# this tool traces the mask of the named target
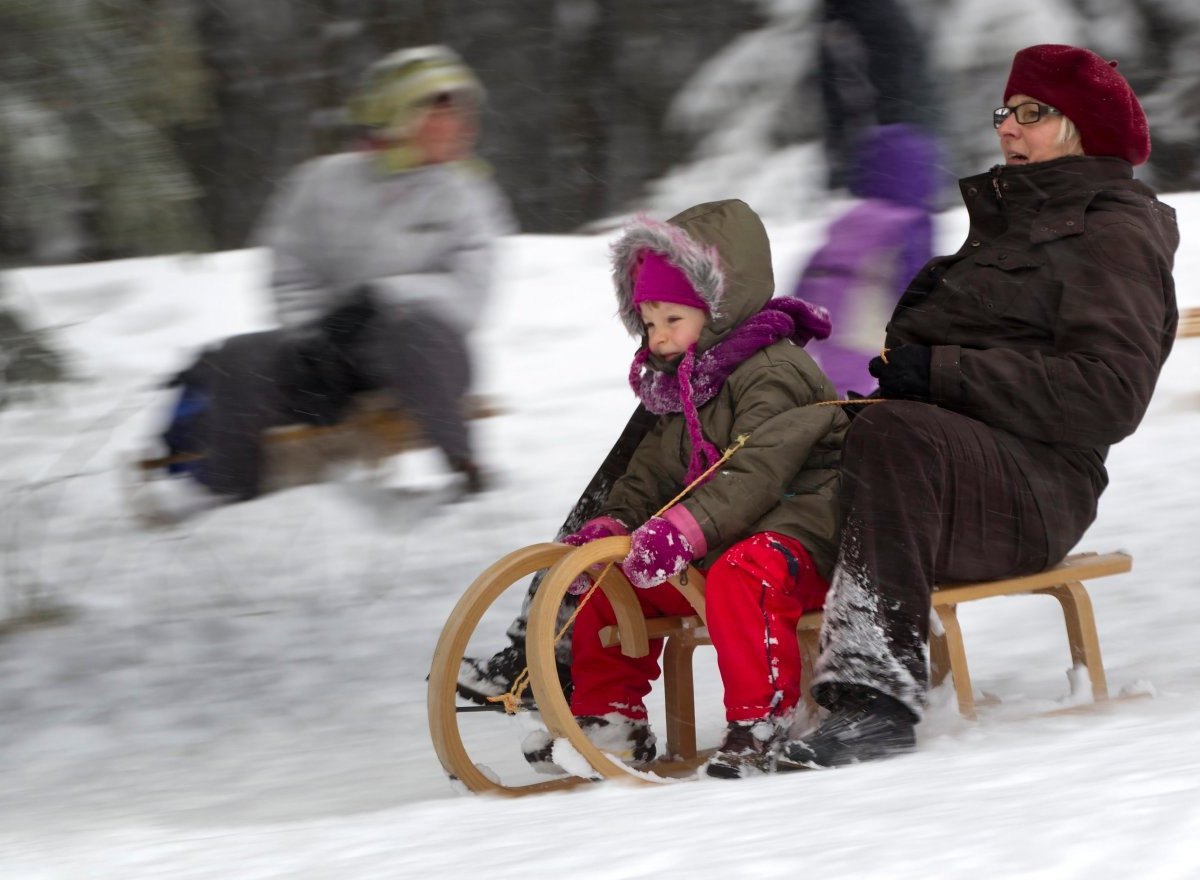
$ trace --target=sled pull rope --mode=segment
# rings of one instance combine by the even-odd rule
[[[812,406],[855,406],[875,404],[889,402],[888,398],[860,398],[858,399],[836,400],[817,402]]]
[[[738,436],[717,461],[712,464],[678,494],[657,511],[653,516],[660,516],[678,503],[735,454],[750,439],[750,434],[746,433]],[[529,669],[527,664],[515,679],[509,691],[503,694],[486,698],[490,702],[500,702],[506,714],[514,714],[518,711],[522,696],[528,686],[529,678]],[[555,636],[554,644],[557,645],[565,635],[584,606],[617,562],[611,562],[606,565],[587,592],[583,594],[576,608],[562,626]]]
[[[887,402],[887,398],[869,398],[861,397],[856,399],[835,400],[818,402],[812,405],[819,406],[855,406]],[[880,353],[880,358],[885,365],[889,364],[887,355],[890,350],[887,346],[881,348]]]

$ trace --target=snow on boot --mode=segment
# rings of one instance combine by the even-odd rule
[[[779,769],[823,769],[882,759],[911,750],[915,747],[915,726],[917,719],[911,711],[898,700],[868,688],[855,688],[852,693],[843,695],[827,717],[813,730],[785,744],[779,759]]]
[[[458,696],[480,705],[488,705],[488,697],[495,697],[510,691],[515,680],[528,667],[524,645],[513,643],[487,659],[465,657],[461,660],[456,686]],[[557,667],[559,678],[565,696],[569,701],[573,687],[569,666],[558,662]],[[525,699],[532,699],[531,691],[526,690]]]
[[[718,778],[733,779],[775,772],[779,749],[787,738],[788,726],[782,719],[768,718],[729,722],[722,743],[708,761],[705,767],[707,775]]]
[[[554,738],[546,729],[533,731],[524,737],[521,746],[524,758],[536,772],[548,775],[563,775],[567,772],[561,767],[553,762],[552,757]]]
[[[577,716],[575,720],[589,740],[597,748],[631,767],[641,767],[653,761],[656,755],[656,738],[645,719],[633,719],[615,712],[611,712],[601,716]],[[553,761],[554,738],[546,731],[535,731],[527,736],[521,745],[525,759],[535,770],[541,773],[560,775],[567,772]]]

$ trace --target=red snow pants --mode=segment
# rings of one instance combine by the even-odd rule
[[[802,613],[821,608],[829,585],[818,573],[806,549],[795,539],[773,532],[761,532],[740,541],[723,553],[705,574],[707,627],[716,652],[724,689],[727,722],[786,715],[799,701],[801,663],[795,627]],[[599,639],[599,629],[616,623],[612,607],[601,590],[593,592],[574,623],[572,676],[575,685],[570,707],[575,716],[617,713],[636,719],[646,718],[644,700],[661,671],[659,663],[664,639],[651,640],[649,654],[637,659],[623,655],[619,646],[603,648]],[[646,618],[694,614],[689,602],[670,583],[635,591]]]

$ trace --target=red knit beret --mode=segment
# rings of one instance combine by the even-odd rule
[[[1013,94],[1024,94],[1058,109],[1075,124],[1080,133],[1085,154],[1092,156],[1115,156],[1126,160],[1135,166],[1145,162],[1150,154],[1151,146],[1147,119],[1139,101],[1125,78],[1115,70],[1117,62],[1108,62],[1092,51],[1067,45],[1043,44],[1023,49],[1016,53],[1004,94],[1005,104]]]

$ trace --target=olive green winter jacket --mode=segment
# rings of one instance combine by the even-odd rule
[[[756,532],[773,531],[798,539],[808,550],[822,575],[828,577],[834,564],[839,534],[837,495],[841,449],[848,422],[840,407],[809,405],[837,398],[832,384],[804,349],[785,339],[758,350],[735,368],[715,396],[697,409],[704,437],[722,451],[744,433],[750,439],[709,479],[681,502],[702,528],[709,549],[701,566],[709,565],[732,544]],[[698,205],[662,223],[641,220],[614,247],[614,274],[621,317],[646,342],[632,298],[633,270],[639,253],[646,248],[657,250],[682,269],[709,307],[711,317],[696,347],[699,355],[718,342],[768,303],[774,288],[769,242],[761,220],[744,202],[729,200]],[[635,452],[624,475],[615,483],[603,512],[633,529],[642,524],[682,489],[693,447],[682,413],[665,414]],[[650,355],[647,366],[671,374],[675,366]]]

